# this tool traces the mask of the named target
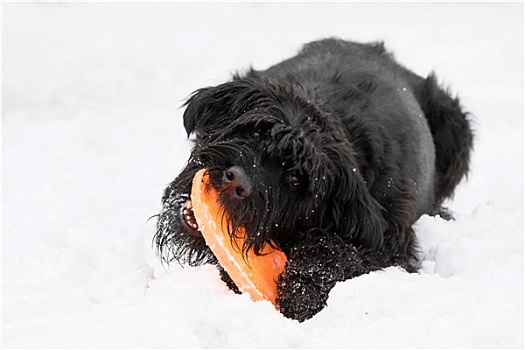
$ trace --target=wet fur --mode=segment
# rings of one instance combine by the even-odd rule
[[[250,196],[239,200],[222,193],[220,199],[223,210],[228,213],[231,235],[242,225],[248,234],[243,250],[253,249],[257,254],[266,243],[282,250],[288,258],[288,263],[278,282],[278,306],[285,316],[302,321],[316,315],[325,305],[330,291],[336,283],[388,266],[401,266],[411,273],[418,270],[417,242],[412,225],[423,214],[450,216],[441,203],[453,195],[455,187],[468,172],[473,135],[467,115],[461,108],[459,101],[439,86],[434,75],[423,79],[397,64],[381,43],[362,44],[333,39],[327,39],[305,45],[298,55],[264,71],[252,70],[218,86],[205,88],[195,91],[185,104],[184,126],[189,136],[195,134],[195,143],[186,167],[164,192],[155,238],[158,255],[167,263],[175,261],[193,266],[208,263],[217,265],[225,282],[234,290],[239,291],[199,235],[188,231],[180,216],[181,208],[189,197],[193,176],[200,169],[207,168],[214,187],[221,191],[224,170],[234,165],[244,168],[254,187]]]

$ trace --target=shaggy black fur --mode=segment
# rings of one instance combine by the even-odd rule
[[[155,238],[158,253],[163,261],[194,265],[209,263],[219,265],[193,222],[189,195],[193,176],[200,168],[208,169],[214,187],[219,190],[221,205],[230,218],[231,234],[235,236],[238,226],[245,226],[247,237],[243,251],[251,249],[258,253],[265,243],[284,251],[289,261],[278,281],[278,306],[284,316],[302,321],[314,316],[325,306],[330,291],[337,282],[392,265],[401,266],[411,273],[418,270],[417,242],[412,225],[422,214],[450,216],[441,205],[468,171],[473,136],[466,113],[462,111],[458,100],[438,86],[433,75],[425,79],[400,66],[385,49],[382,43],[362,44],[333,39],[308,43],[298,55],[263,71],[252,70],[244,75],[237,75],[230,82],[196,91],[185,104],[184,123],[187,133],[196,135],[195,144],[186,167],[164,192]],[[234,290],[239,291],[225,271],[219,266],[224,281]]]

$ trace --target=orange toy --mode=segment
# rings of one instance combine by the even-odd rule
[[[270,300],[275,306],[277,294],[276,280],[284,268],[286,258],[283,252],[273,249],[267,245],[262,251],[262,255],[255,255],[254,251],[249,251],[245,260],[238,247],[242,247],[242,239],[238,238],[233,245],[228,232],[228,225],[221,212],[218,200],[218,192],[208,184],[209,178],[206,169],[201,169],[194,177],[191,196],[193,211],[201,232],[208,245],[217,258],[222,267],[226,270],[241,292],[249,294],[254,301],[263,300]],[[244,237],[244,231],[240,231],[237,236]]]

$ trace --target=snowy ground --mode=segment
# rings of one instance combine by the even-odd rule
[[[73,3],[27,4],[3,3],[2,257],[2,347],[7,348],[227,348],[336,348],[508,348],[524,346],[523,329],[523,4],[417,4],[297,3],[293,4]],[[474,116],[477,139],[470,181],[462,184],[450,205],[458,220],[449,222],[423,216],[417,223],[424,263],[419,274],[406,274],[395,267],[338,284],[332,292],[325,310],[303,324],[281,317],[268,302],[253,303],[246,295],[235,295],[222,284],[214,267],[162,269],[150,247],[155,223],[147,218],[159,211],[162,190],[184,165],[190,145],[182,128],[180,103],[196,88],[221,83],[234,72],[252,66],[261,69],[293,55],[303,42],[331,35],[362,41],[383,39],[401,62],[424,76],[434,69]]]

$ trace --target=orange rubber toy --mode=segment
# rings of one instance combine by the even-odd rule
[[[218,192],[208,184],[209,178],[206,169],[201,169],[194,177],[191,196],[194,215],[204,238],[221,265],[227,272],[241,292],[249,294],[254,301],[267,300],[276,305],[277,290],[276,285],[277,278],[283,270],[286,262],[286,258],[283,252],[273,249],[268,245],[263,248],[262,255],[255,255],[254,251],[249,251],[245,260],[238,247],[242,247],[242,238],[237,239],[233,246],[228,231],[228,225],[221,212],[218,200]],[[243,238],[245,232],[241,231],[238,236]]]

